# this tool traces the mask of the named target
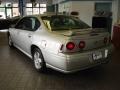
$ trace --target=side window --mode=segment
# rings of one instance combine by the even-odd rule
[[[40,23],[38,19],[33,17],[26,17],[24,18],[18,22],[18,23],[15,28],[24,30],[33,31],[37,30],[40,26]]]
[[[18,22],[18,23],[15,27],[15,28],[25,30],[32,30],[32,26],[31,28],[32,24],[32,22],[29,17],[26,17],[24,18]]]
[[[17,29],[23,29],[23,26],[24,18],[20,20],[15,27]]]
[[[31,17],[32,25],[32,29],[33,31],[37,30],[40,26],[40,23],[38,19],[34,17],[32,19]]]

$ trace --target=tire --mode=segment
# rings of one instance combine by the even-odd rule
[[[8,41],[9,47],[13,47],[13,43],[10,35],[8,35]]]
[[[46,64],[43,57],[41,50],[37,48],[36,47],[33,51],[33,55],[31,56],[33,56],[34,66],[37,71],[42,72],[46,71]]]

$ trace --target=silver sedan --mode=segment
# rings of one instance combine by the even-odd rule
[[[9,34],[8,32],[9,42],[9,46],[12,47],[14,46],[20,50],[34,61],[34,65],[37,71],[45,71],[47,67],[66,73],[74,72],[80,70],[86,69],[95,66],[105,63],[109,62],[109,58],[112,53],[113,49],[113,47],[111,43],[111,38],[109,33],[104,29],[93,29],[85,23],[77,18],[73,16],[61,15],[49,15],[47,14],[43,15],[34,15],[26,16],[19,20],[17,24],[13,27],[9,28]]]

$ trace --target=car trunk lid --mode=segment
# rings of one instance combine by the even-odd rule
[[[73,42],[75,44],[75,48],[73,50],[69,50],[65,47],[63,47],[63,51],[66,52],[73,52],[87,50],[97,49],[98,48],[103,47],[109,44],[109,38],[110,36],[108,32],[105,32],[105,29],[84,29],[80,30],[76,30],[72,31],[72,30],[62,32],[62,31],[56,33],[58,33],[67,37],[68,37],[68,39],[65,44],[64,46],[66,46],[68,42]],[[84,40],[85,44],[85,47],[83,49],[79,48],[79,45],[81,41],[83,42]]]

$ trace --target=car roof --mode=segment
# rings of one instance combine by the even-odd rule
[[[73,15],[68,15],[60,13],[44,13],[46,14],[41,14],[29,15],[23,16],[26,17],[38,17],[39,18],[43,16],[47,16],[60,15],[67,16],[71,16]]]

